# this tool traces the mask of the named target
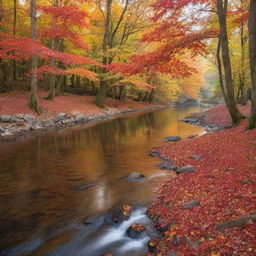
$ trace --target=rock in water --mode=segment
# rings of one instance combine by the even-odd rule
[[[181,137],[177,136],[168,136],[164,139],[166,139],[166,141],[171,142],[180,141],[181,139]]]
[[[129,174],[126,179],[126,181],[140,181],[145,179],[145,176],[144,175],[140,173],[135,172],[130,174]]]
[[[92,183],[88,184],[79,186],[75,186],[73,187],[75,191],[76,190],[84,190],[88,189],[97,185],[96,183]]]
[[[175,170],[175,172],[179,174],[180,173],[192,172],[196,170],[194,166],[192,165],[189,165],[182,167]]]
[[[126,233],[130,238],[134,239],[138,239],[142,233],[143,232],[145,231],[145,227],[138,223],[136,223],[132,224],[127,230]]]

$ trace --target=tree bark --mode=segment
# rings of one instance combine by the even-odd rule
[[[17,19],[17,0],[14,0],[13,2],[14,6],[13,11],[13,35],[16,36]],[[16,82],[17,78],[17,68],[16,61],[14,58],[13,63],[13,80],[15,80]]]
[[[53,100],[55,98],[56,94],[55,86],[56,82],[56,75],[51,73],[50,76],[50,82],[49,93],[46,99],[51,100]],[[53,36],[51,43],[51,49],[54,50],[58,50],[57,39],[54,37]],[[51,59],[50,63],[51,67],[55,67],[55,58],[53,57],[51,57]],[[52,22],[52,27],[53,29],[56,28],[56,19],[54,16]],[[54,0],[53,6],[55,7],[58,6],[58,0]]]
[[[251,80],[252,87],[251,90],[251,115],[248,126],[248,129],[252,129],[256,127],[256,0],[250,0],[249,18],[248,22],[249,40],[249,58],[250,62]]]
[[[31,80],[31,88],[29,104],[30,108],[39,113],[41,112],[38,104],[37,91],[37,78],[36,73],[33,72]],[[31,0],[30,8],[31,14],[31,37],[34,41],[35,40],[37,39],[36,28],[36,0]],[[31,67],[32,71],[37,69],[37,57],[36,55],[32,55],[31,63]]]
[[[226,104],[232,119],[233,124],[238,124],[243,118],[243,116],[239,111],[236,105],[234,90],[232,79],[232,71],[229,50],[228,37],[226,20],[227,16],[227,10],[228,0],[224,0],[224,4],[222,0],[217,0],[217,11],[219,23],[220,30],[221,50],[222,55],[222,59],[224,70],[225,77],[224,77],[226,93],[227,98],[226,99]]]
[[[107,0],[106,3],[107,3],[106,8],[105,27],[102,49],[103,49],[103,58],[102,62],[104,66],[105,65],[109,64],[109,61],[107,56],[107,48],[109,44],[110,36],[110,28],[111,14],[112,4],[112,0]],[[102,108],[104,107],[105,103],[106,93],[108,90],[107,85],[105,81],[101,80],[100,83],[99,91],[96,97],[96,105]],[[106,73],[106,70],[103,70],[103,73]]]

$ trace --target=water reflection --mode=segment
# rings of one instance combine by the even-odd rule
[[[33,238],[37,235],[47,237],[54,232],[77,219],[103,211],[123,202],[142,201],[152,198],[154,189],[157,184],[164,176],[144,183],[125,182],[123,177],[132,172],[140,172],[148,176],[162,172],[154,167],[159,160],[147,156],[145,152],[154,146],[164,143],[164,136],[178,135],[184,138],[192,134],[200,133],[202,129],[177,121],[189,113],[199,110],[195,107],[191,109],[178,109],[170,108],[150,113],[108,121],[86,129],[82,127],[60,132],[56,132],[46,135],[42,135],[26,141],[0,147],[0,251],[6,248]],[[74,187],[83,185],[96,182],[96,186],[86,190],[75,190]]]

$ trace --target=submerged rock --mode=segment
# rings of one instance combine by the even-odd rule
[[[167,136],[165,139],[166,141],[171,142],[180,141],[181,139],[181,137],[177,136]]]
[[[130,174],[126,177],[126,181],[140,181],[145,179],[145,176],[143,174],[136,172]]]
[[[194,166],[192,165],[188,165],[183,167],[182,167],[175,170],[175,172],[179,174],[179,173],[183,173],[192,172],[196,170]]]
[[[92,183],[84,185],[79,186],[78,184],[78,186],[74,186],[73,189],[76,190],[84,190],[88,189],[97,185],[97,183]]]

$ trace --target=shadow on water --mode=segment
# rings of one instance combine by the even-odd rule
[[[100,213],[121,204],[134,202],[145,203],[153,198],[155,189],[164,178],[169,177],[174,174],[159,170],[155,166],[160,160],[148,156],[145,152],[154,146],[163,144],[166,136],[177,135],[185,138],[192,134],[197,134],[202,132],[201,128],[177,121],[192,112],[199,111],[198,106],[193,108],[181,109],[169,108],[149,113],[108,121],[89,128],[81,127],[67,130],[63,132],[54,132],[36,137],[25,141],[0,147],[0,247],[1,255],[33,255],[21,252],[31,252],[38,248],[47,240],[47,255],[80,255],[79,249],[69,253],[67,248],[68,242],[75,235],[77,243],[82,232],[77,226],[72,227],[83,218]],[[126,182],[124,177],[132,172],[140,172],[149,178],[143,182]],[[123,241],[116,241],[119,249],[125,246]],[[63,244],[67,244],[64,249],[54,250]],[[124,252],[117,255],[136,255]],[[101,233],[99,233],[90,244],[95,242]],[[86,255],[85,246],[81,251]],[[85,189],[88,184],[93,184]]]

